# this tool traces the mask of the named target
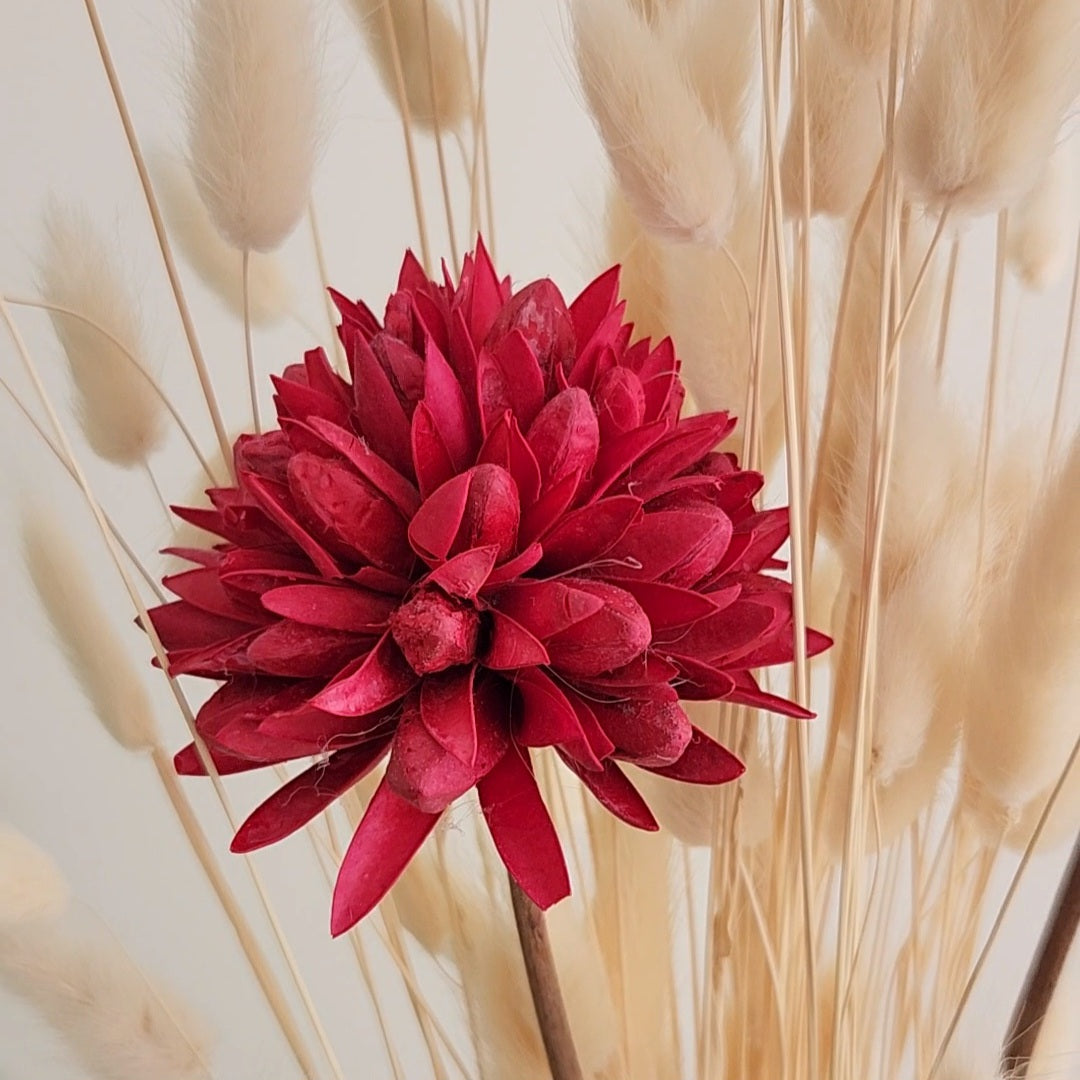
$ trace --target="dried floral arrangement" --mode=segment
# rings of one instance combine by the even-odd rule
[[[150,761],[291,1053],[282,1075],[345,1077],[317,1004],[319,971],[292,947],[252,852],[278,842],[315,856],[328,885],[329,928],[365,980],[372,1077],[886,1080],[1050,1075],[1079,1050],[1059,979],[1080,918],[1080,446],[1066,408],[1080,278],[1080,238],[1061,330],[1058,388],[1039,437],[1002,447],[1003,292],[1010,277],[1038,290],[1062,274],[1075,238],[1060,227],[1076,200],[1066,125],[1080,89],[1080,14],[1072,0],[568,0],[565,39],[613,176],[594,281],[570,301],[550,279],[521,283],[497,260],[485,79],[493,4],[418,0],[353,0],[347,6],[399,117],[416,217],[395,289],[380,314],[327,274],[311,187],[326,126],[316,12],[308,0],[189,0],[184,95],[189,137],[184,168],[151,169],[94,0],[83,1],[217,444],[207,447],[155,379],[125,276],[92,221],[75,207],[49,207],[36,297],[0,296],[8,343],[0,388],[84,497],[139,630],[111,626],[59,519],[24,508],[26,567],[92,710],[120,747]],[[112,940],[75,931],[61,871],[18,830],[0,827],[0,982],[38,1010],[91,1077],[181,1080],[218,1075],[204,1025],[155,987]],[[990,1063],[966,1060],[955,1036],[1033,856],[1073,848],[1029,969],[1016,971],[1009,1028],[986,1032]],[[177,525],[163,573],[96,495],[99,468],[145,469],[173,424],[201,471],[188,490],[163,493]],[[981,425],[971,426],[949,397],[961,246],[997,216]],[[304,355],[277,357],[265,386],[252,329],[286,305],[278,248],[297,227],[311,230],[328,316]],[[189,271],[219,292],[243,327],[244,351],[210,359],[184,294]],[[35,307],[51,317],[76,393],[74,417],[57,408],[19,323]],[[214,387],[217,364],[245,366],[251,398],[243,431],[230,434]],[[191,797],[208,785],[235,832],[231,855],[210,844]],[[156,715],[139,667],[152,662],[173,693],[175,715]],[[241,905],[222,867],[244,860],[259,906]],[[229,787],[239,772],[263,778],[262,798],[240,811]],[[419,145],[434,147],[440,199],[425,203]],[[73,421],[97,459],[77,453]],[[402,1057],[420,1045],[422,1072]]]

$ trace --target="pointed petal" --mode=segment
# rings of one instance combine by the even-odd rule
[[[437,823],[440,815],[424,813],[395,794],[384,778],[371,800],[342,861],[334,891],[330,932],[336,937],[347,931],[374,908],[389,890]]]
[[[591,769],[600,769],[601,762],[591,745],[573,701],[539,668],[521,669],[515,681],[515,689],[519,697],[520,707],[515,710],[521,721],[514,737],[520,745],[536,747],[557,746]]]
[[[410,701],[405,707],[395,736],[386,778],[399,795],[426,812],[439,812],[470,788],[497,763],[507,750],[509,736],[505,724],[492,722],[493,709],[487,704],[474,710],[476,742],[473,763],[466,764],[436,741],[423,720],[420,706]]]
[[[507,585],[493,598],[493,605],[525,628],[542,642],[599,612],[605,599],[592,593],[591,588],[577,587],[579,578],[572,583],[560,580],[543,580],[523,579]]]
[[[367,656],[348,668],[312,700],[312,704],[325,711],[339,716],[361,716],[375,711],[400,699],[416,684],[417,677],[408,666],[390,635],[385,634]]]
[[[456,471],[464,469],[475,453],[476,445],[466,402],[460,383],[432,338],[427,340],[424,370],[424,405],[429,410],[441,439],[447,448]]]
[[[569,309],[578,345],[580,352],[589,343],[600,324],[614,308],[618,298],[620,271],[620,267],[613,266],[591,282],[571,304]]]
[[[346,585],[299,584],[270,589],[262,594],[261,601],[266,610],[291,620],[311,626],[360,633],[370,632],[385,625],[391,613],[398,605],[397,599],[383,594]]]
[[[289,620],[281,620],[270,626],[251,641],[246,650],[247,657],[253,669],[267,674],[295,678],[331,677],[336,674],[348,663],[368,648],[372,639],[349,633],[307,625]]]
[[[483,656],[483,664],[491,670],[515,670],[520,668],[544,665],[549,663],[548,653],[540,641],[520,624],[499,609],[490,609],[491,631],[490,642],[487,653]]]
[[[665,685],[663,688],[641,697],[631,697],[611,703],[592,702],[591,707],[601,727],[614,744],[618,753],[636,764],[646,766],[658,766],[670,764],[678,760],[690,742],[692,730],[690,721],[679,704],[675,691]]]
[[[514,416],[506,411],[490,429],[478,456],[478,462],[499,465],[508,471],[517,485],[523,505],[530,506],[540,494],[541,478],[539,465]]]
[[[364,443],[349,431],[319,418],[310,418],[307,425],[326,445],[340,454],[370,483],[377,489],[408,519],[417,511],[421,501],[419,493],[414,485],[384,459],[375,453]]]
[[[480,803],[496,849],[514,880],[538,907],[546,909],[571,893],[569,878],[556,831],[542,799],[525,752],[512,747],[493,770],[477,784]]]
[[[438,423],[426,404],[421,401],[413,413],[411,427],[411,443],[413,463],[421,495],[425,498],[452,478],[458,472],[450,452],[439,430]]]
[[[762,690],[749,672],[744,671],[732,673],[735,688],[727,696],[727,700],[799,719],[813,719],[815,714],[796,703]]]
[[[667,631],[665,635],[656,635],[656,645],[672,655],[702,660],[720,668],[730,666],[767,640],[770,632],[783,616],[778,614],[773,607],[746,599],[740,599],[723,610],[700,620],[685,628]]]
[[[427,582],[437,585],[450,595],[473,600],[487,581],[494,567],[498,551],[494,544],[464,551],[452,557],[428,575]]]
[[[473,695],[476,666],[454,670],[426,678],[421,685],[420,716],[428,732],[441,747],[470,769],[475,766],[477,755],[477,724]]]
[[[359,432],[377,455],[383,458],[395,469],[404,475],[409,475],[412,466],[410,449],[409,424],[393,386],[369,345],[358,332],[344,334],[346,350],[349,356],[354,390],[354,408]]]
[[[528,429],[527,440],[539,463],[545,484],[550,485],[575,472],[589,474],[596,460],[599,446],[599,429],[596,414],[586,392],[579,388],[567,388],[546,403]]]
[[[628,663],[647,649],[653,635],[648,619],[638,603],[628,592],[609,583],[575,578],[567,581],[577,591],[585,591],[603,605],[596,613],[545,640],[553,667],[572,676],[588,677],[603,674]]]
[[[525,574],[540,562],[544,551],[539,543],[532,543],[517,555],[498,566],[491,572],[486,583],[486,588],[490,588],[512,581]]]
[[[284,785],[252,812],[237,832],[229,848],[233,853],[247,853],[275,843],[306,825],[370,772],[386,752],[390,741],[388,736],[360,747],[337,752],[326,761],[317,763]]]
[[[645,612],[653,629],[654,641],[661,639],[661,631],[675,627],[681,627],[712,615],[720,609],[711,597],[695,591],[657,582],[624,580],[620,579],[617,584],[632,595]]]
[[[650,767],[649,771],[668,778],[690,783],[714,785],[729,782],[738,778],[745,772],[745,766],[735,755],[695,726],[691,740],[679,760],[673,764],[660,767]]]
[[[324,577],[337,578],[343,575],[336,561],[316,539],[303,527],[283,500],[282,494],[276,491],[266,482],[253,476],[246,476],[243,481],[263,510],[300,548],[311,560],[315,567]]]
[[[641,500],[628,495],[602,499],[573,511],[564,517],[544,537],[544,569],[557,572],[579,567],[599,557],[617,542],[641,513]]]
[[[543,492],[539,498],[524,507],[520,531],[521,542],[531,542],[542,537],[550,527],[560,520],[573,502],[581,484],[582,476],[579,471],[567,475]]]
[[[658,831],[659,826],[644,799],[615,762],[611,760],[604,761],[603,771],[597,772],[584,769],[571,759],[561,754],[564,762],[580,779],[602,806],[621,820],[633,827],[648,831]]]

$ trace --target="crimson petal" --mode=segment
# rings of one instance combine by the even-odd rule
[[[334,937],[346,932],[374,908],[390,889],[437,823],[440,815],[422,812],[396,794],[384,778],[371,800],[342,861],[334,891],[330,931]]]
[[[477,670],[474,666],[428,677],[421,684],[420,716],[429,734],[447,751],[469,768],[475,767],[478,747],[477,723],[473,690]]]
[[[733,781],[745,773],[745,765],[731,752],[698,728],[694,726],[691,740],[680,758],[673,764],[657,767],[647,767],[649,771],[661,776],[689,783],[713,785]]]
[[[586,391],[573,387],[560,392],[546,403],[528,429],[527,440],[539,463],[545,483],[552,484],[573,473],[589,473],[595,463],[599,446],[599,429],[596,414]]]
[[[481,806],[496,849],[514,880],[538,907],[545,910],[571,893],[569,877],[557,835],[526,757],[527,753],[512,747],[493,770],[477,784]]]
[[[539,747],[557,746],[591,769],[599,769],[601,764],[571,699],[539,668],[521,669],[515,682],[515,689],[520,697],[520,724],[515,734],[516,741],[523,746]]]
[[[594,595],[591,587],[594,583],[575,580],[573,585],[565,581],[524,579],[509,584],[499,591],[493,602],[494,606],[525,628],[541,642],[600,612],[605,597]]]
[[[489,613],[491,624],[490,644],[483,660],[484,666],[494,670],[515,670],[526,667],[545,665],[549,663],[549,656],[542,643],[519,623],[498,609],[491,609]]]
[[[592,702],[591,707],[601,727],[614,744],[620,755],[641,766],[659,766],[671,764],[678,760],[685,750],[692,736],[692,725],[679,703],[675,691],[665,685],[646,697],[632,697],[612,703]]]
[[[417,676],[408,666],[390,635],[386,633],[365,657],[349,667],[312,700],[312,704],[325,711],[340,716],[360,716],[373,712],[400,699],[416,684]]]
[[[585,677],[599,675],[624,665],[643,653],[650,644],[652,633],[648,619],[637,601],[625,590],[606,582],[581,579],[567,579],[573,582],[574,591],[587,593],[602,604],[596,612],[546,640],[552,666],[570,675]]]
[[[468,550],[454,556],[430,573],[426,581],[437,585],[450,595],[470,599],[474,599],[489,577],[494,567],[498,550],[493,544]]]
[[[640,514],[642,505],[640,500],[627,494],[603,499],[571,512],[546,534],[543,541],[545,570],[556,572],[580,566],[601,555],[617,542]]]
[[[360,632],[370,631],[385,625],[390,614],[397,606],[397,600],[386,595],[360,588],[325,584],[297,584],[271,589],[262,594],[261,602],[268,611],[306,625],[343,631]]]
[[[315,764],[280,788],[251,813],[236,833],[229,849],[235,853],[247,853],[277,842],[306,825],[369,773],[383,756],[391,741],[388,736],[360,747],[336,752],[326,761]]]
[[[604,761],[603,771],[597,772],[584,769],[570,758],[560,752],[563,761],[580,779],[585,786],[604,808],[629,825],[647,831],[657,831],[659,826],[648,805],[629,779],[613,760]]]

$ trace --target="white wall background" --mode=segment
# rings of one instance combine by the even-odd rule
[[[6,399],[0,397],[0,746],[0,812],[58,858],[88,915],[111,925],[135,958],[198,1012],[215,1032],[217,1075],[230,1080],[293,1080],[295,1072],[194,860],[190,856],[149,765],[122,752],[97,728],[56,650],[21,567],[18,507],[31,497],[60,511],[119,627],[130,615],[83,504],[74,488]],[[109,224],[137,283],[161,378],[208,447],[212,442],[139,191],[81,4],[74,0],[0,1],[0,290],[30,293],[46,197],[85,202],[96,221]],[[559,6],[524,0],[497,0],[494,7],[489,89],[499,264],[519,281],[550,274],[572,295],[596,266],[604,174],[596,139],[575,94]],[[315,186],[331,275],[345,293],[367,297],[377,311],[394,280],[401,250],[416,239],[396,116],[375,81],[354,28],[337,3],[326,3],[326,71],[332,122]],[[286,846],[259,856],[350,1078],[389,1076],[367,1020],[369,1011],[344,949],[327,939],[327,893],[303,854]],[[101,12],[141,138],[149,150],[177,151],[182,139],[175,67],[183,4],[100,0]],[[1062,287],[1045,299],[1010,293],[1006,325],[1010,338],[1009,423],[1039,415],[1060,353]],[[39,1024],[14,999],[0,995],[0,1077],[76,1080],[81,1074]],[[184,275],[221,398],[238,424],[247,410],[240,327],[189,272]],[[984,236],[965,265],[957,327],[964,398],[977,410],[991,276],[990,249]],[[1044,859],[1026,890],[999,969],[1013,975],[993,981],[981,1016],[985,1023],[1006,1011],[1061,864]],[[145,477],[92,464],[93,482],[142,552],[152,553],[169,534]],[[286,249],[299,310],[309,325],[325,326],[308,237],[301,231]],[[38,313],[20,313],[20,322],[57,400],[66,401],[65,379],[48,321]],[[296,322],[256,341],[261,366],[268,372],[296,359],[311,335]],[[194,474],[182,443],[174,438],[153,464],[164,488],[182,502]],[[187,741],[164,690],[148,673],[168,747]],[[229,832],[205,788],[189,784],[216,845],[225,848]],[[0,344],[0,368],[29,400],[29,389],[6,338]],[[258,780],[232,787],[241,810],[258,800]],[[254,899],[236,860],[227,869],[242,897]],[[433,221],[440,219],[433,185],[428,200]],[[127,635],[137,653],[141,636],[132,628]]]

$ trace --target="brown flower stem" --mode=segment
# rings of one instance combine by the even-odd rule
[[[553,1080],[583,1080],[583,1075],[576,1051],[559,983],[543,913],[525,894],[511,877],[509,883],[518,936],[541,1035]]]
[[[1080,924],[1080,837],[1074,845],[1070,861],[1057,892],[1048,920],[1011,1020],[1003,1052],[1003,1064],[1008,1075],[1021,1080],[1025,1077],[1042,1025],[1055,991],[1067,956]]]

